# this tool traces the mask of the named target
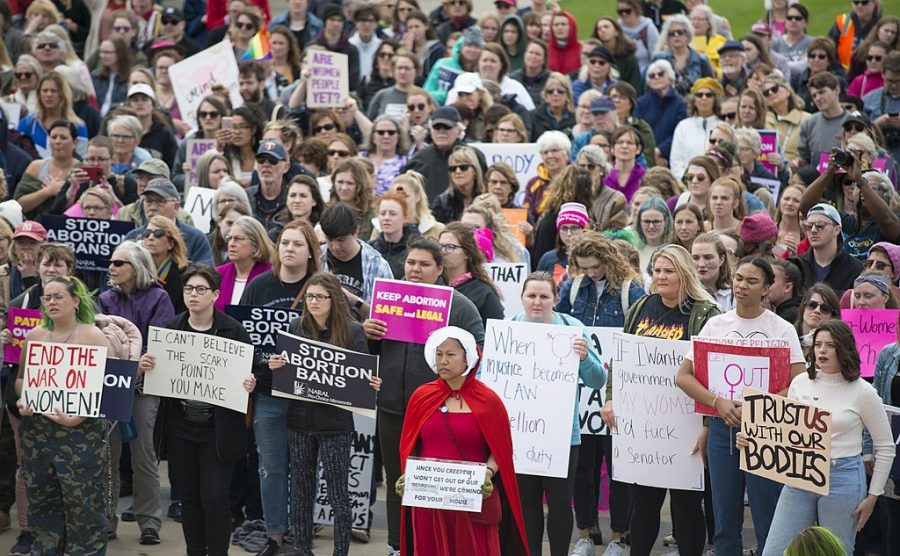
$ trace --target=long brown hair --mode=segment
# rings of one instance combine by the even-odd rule
[[[583,273],[576,261],[576,257],[586,258],[591,257],[597,258],[604,267],[607,284],[606,288],[613,293],[619,292],[625,279],[641,284],[641,277],[631,266],[625,255],[617,249],[613,243],[599,232],[589,231],[575,239],[568,260],[568,271],[570,278]]]
[[[463,250],[466,256],[466,270],[475,278],[487,284],[498,297],[502,299],[502,294],[493,282],[484,269],[484,265],[486,260],[484,255],[475,242],[473,230],[469,226],[457,221],[448,224],[441,233],[441,235],[448,233],[453,234],[456,238],[459,245]]]
[[[326,320],[326,326],[330,334],[330,344],[338,347],[347,348],[351,347],[351,325],[352,320],[348,301],[336,276],[329,272],[322,271],[311,275],[304,286],[302,292],[304,298],[311,285],[315,285],[324,288],[330,297],[331,309]],[[307,338],[317,341],[321,341],[321,332],[315,320],[310,311],[306,310],[302,314],[300,324],[302,331]]]
[[[839,364],[842,377],[850,383],[861,377],[859,352],[856,347],[856,340],[849,325],[838,318],[832,318],[822,322],[813,333],[812,341],[814,347],[818,335],[822,332],[829,332],[835,345],[835,353]],[[810,379],[816,379],[817,371],[815,363],[815,357],[811,355],[808,359],[807,373]]]
[[[286,231],[294,229],[299,229],[307,243],[310,254],[307,269],[307,276],[311,275],[320,271],[319,244],[317,235],[313,227],[308,222],[299,220],[294,220],[286,224],[280,232],[275,243],[276,252],[273,263],[273,270],[275,274],[280,276],[281,262],[279,252],[279,247],[283,236]]]

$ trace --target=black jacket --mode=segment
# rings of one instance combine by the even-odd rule
[[[323,32],[318,35],[315,42],[329,51],[348,55],[349,88],[350,92],[356,93],[360,82],[360,57],[358,49],[349,42],[347,33],[343,33],[336,44],[328,44]]]
[[[424,148],[414,155],[407,163],[402,172],[413,170],[420,173],[424,176],[426,193],[429,203],[434,203],[438,196],[446,191],[449,181],[448,159],[453,149],[466,144],[462,139],[446,150],[440,150],[433,144]],[[479,149],[475,149],[483,174],[488,169],[483,154]]]
[[[781,304],[776,307],[775,311],[778,316],[793,325],[796,321],[800,308],[800,298],[796,297],[793,297],[786,300]]]
[[[524,67],[512,73],[510,77],[515,80],[520,82],[526,89],[537,107],[544,102],[542,96],[543,89],[550,76],[551,71],[544,69],[535,77],[528,77],[525,73]]]
[[[160,158],[171,168],[174,163],[178,148],[178,144],[173,133],[161,122],[154,121],[149,129],[143,136],[140,142],[139,146],[150,151],[154,158]]]
[[[460,219],[465,209],[463,198],[453,192],[447,192],[440,194],[431,205],[431,210],[432,214],[437,221],[446,224]],[[472,197],[477,196],[481,192],[475,192]]]
[[[466,296],[477,309],[486,328],[486,320],[491,319],[504,320],[504,308],[498,296],[488,283],[473,277],[465,282],[455,286],[456,290]]]
[[[412,224],[405,224],[403,228],[403,234],[400,241],[395,243],[387,242],[382,231],[374,240],[370,241],[370,245],[378,251],[381,255],[389,264],[395,279],[402,280],[405,273],[405,261],[408,250],[407,245],[410,240],[420,235],[417,225]]]
[[[566,112],[561,120],[556,120],[549,112],[548,106],[542,102],[532,113],[532,121],[531,140],[535,142],[544,132],[553,130],[560,131],[572,138],[571,130],[576,123],[574,112]]]
[[[840,250],[830,266],[824,281],[835,290],[839,299],[847,289],[852,289],[854,280],[863,272],[863,264],[860,260]],[[807,288],[813,285],[816,281],[814,270],[813,250],[811,249],[799,258],[803,262],[806,279],[805,283]]]

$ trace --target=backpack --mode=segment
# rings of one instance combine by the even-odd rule
[[[627,313],[630,306],[629,292],[632,280],[628,279],[622,282],[620,291],[623,314]],[[574,307],[575,302],[579,288],[584,277],[584,274],[577,276],[572,280],[572,286],[570,290],[569,297],[570,305]]]

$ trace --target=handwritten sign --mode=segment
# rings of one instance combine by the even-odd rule
[[[480,512],[483,499],[480,488],[484,481],[487,466],[483,463],[456,462],[409,457],[406,462],[405,483],[402,505],[445,510]]]
[[[354,413],[354,430],[351,437],[350,464],[348,483],[352,512],[352,528],[360,530],[366,530],[370,527],[369,518],[371,480],[374,467],[374,456],[376,448],[375,437],[376,428],[374,419]],[[314,503],[314,523],[333,526],[333,510],[328,495],[327,483],[324,478],[322,464],[318,464],[318,482],[316,495]]]
[[[790,347],[786,339],[713,339],[694,337],[693,345],[694,374],[698,381],[712,392],[727,400],[740,401],[745,387],[751,387],[773,393],[786,389],[790,383]],[[695,408],[700,415],[718,416],[718,412],[711,407],[698,402]]]
[[[349,95],[349,82],[348,55],[320,50],[311,50],[311,75],[307,87],[306,105],[309,109],[336,107],[342,106],[344,101]]]
[[[99,417],[114,421],[128,421],[131,417],[138,365],[138,361],[133,361],[108,358],[106,364],[103,392],[100,408]]]
[[[452,298],[453,289],[448,287],[384,279],[376,279],[374,284],[370,318],[379,319],[386,322],[387,331],[383,338],[419,344],[424,344],[433,331],[448,325]]]
[[[582,435],[609,435],[610,431],[601,418],[601,411],[606,400],[606,389],[589,388],[579,380],[579,422]],[[621,332],[621,328],[609,327],[586,327],[587,331],[595,349],[599,355],[607,376],[611,376],[612,370],[612,358],[615,334]]]
[[[701,454],[690,454],[702,427],[702,418],[694,413],[694,401],[675,385],[675,378],[688,342],[614,333],[612,363],[614,371],[613,386],[613,402],[616,418],[616,429],[613,433],[613,479],[622,482],[654,487],[704,491],[704,474]]]
[[[273,372],[272,395],[321,403],[334,406],[374,418],[376,409],[376,393],[368,383],[378,372],[379,357],[341,348],[328,344],[307,339],[284,332],[277,334],[276,350],[287,362],[284,367]]]
[[[480,375],[480,379],[498,394],[508,411],[512,433],[515,467],[518,473],[554,477],[567,477],[568,465],[578,376],[579,358],[572,348],[572,341],[581,335],[576,327],[488,319]]]
[[[301,311],[278,307],[266,307],[243,305],[226,305],[225,313],[240,322],[245,331],[250,335],[251,342],[255,349],[254,358],[254,364],[267,364],[270,356],[279,352],[276,348],[277,337],[279,332],[287,332],[292,320],[301,316]]]
[[[190,169],[187,173],[185,184],[185,189],[190,190],[190,188],[197,186],[199,182],[199,178],[197,172],[197,165],[201,156],[208,151],[215,148],[216,144],[215,139],[202,139],[192,138],[186,140],[185,152],[187,161]],[[207,231],[203,233],[208,233],[208,229]]]
[[[203,98],[211,94],[213,85],[219,84],[228,89],[232,108],[243,106],[243,99],[240,94],[238,68],[231,43],[226,39],[198,53],[170,66],[168,72],[177,104],[183,120],[191,125],[191,129],[198,129],[196,114]]]
[[[174,330],[151,326],[149,330],[147,352],[156,357],[156,367],[144,376],[144,393],[154,395],[204,402],[246,414],[249,394],[243,387],[243,380],[250,374],[253,360],[253,347],[236,341],[206,334]]]
[[[9,307],[7,311],[8,324],[8,328],[12,337],[11,342],[3,345],[4,358],[4,363],[19,364],[21,359],[21,351],[24,346],[25,338],[30,330],[40,325],[42,320],[42,315],[40,309],[28,309],[13,307]]]
[[[485,270],[499,290],[502,297],[501,302],[504,308],[504,317],[510,318],[523,312],[523,307],[521,299],[522,288],[530,270],[525,263],[495,263],[484,264]]]
[[[107,352],[107,348],[99,346],[42,342],[30,342],[27,347],[22,395],[22,402],[36,413],[54,413],[57,409],[70,416],[98,417],[102,398]]]
[[[894,309],[841,309],[841,319],[849,325],[853,331],[860,358],[861,377],[874,377],[874,370],[878,355],[885,346],[898,341],[897,325],[900,314],[900,310]]]
[[[135,227],[133,222],[87,218],[79,218],[56,215],[43,215],[42,222],[48,233],[48,241],[63,243],[71,247],[76,255],[76,270],[84,272],[104,272],[108,270],[110,257],[116,248]]]
[[[760,138],[760,154],[758,159],[764,167],[777,176],[777,170],[775,166],[767,161],[767,155],[771,153],[777,153],[777,132],[774,130],[758,130]]]
[[[749,445],[740,451],[740,469],[781,483],[822,495],[829,495],[831,432],[831,413],[803,402],[747,387],[744,391],[744,401],[742,411],[741,430],[747,437]]]
[[[191,214],[195,227],[203,233],[209,233],[213,216],[213,205],[217,191],[212,189],[197,187],[191,187],[188,191],[185,201],[185,210]]]
[[[509,230],[517,239],[522,246],[525,246],[526,240],[524,233],[519,227],[518,224],[527,222],[527,209],[521,208],[504,208],[502,211],[509,224]]]
[[[538,164],[542,161],[536,143],[521,143],[511,144],[489,143],[474,143],[470,145],[483,153],[488,166],[498,162],[504,162],[510,165],[515,173],[518,183],[515,189],[522,190],[531,179],[537,176]]]

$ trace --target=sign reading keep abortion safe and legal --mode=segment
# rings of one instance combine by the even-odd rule
[[[384,339],[420,344],[424,344],[433,331],[448,325],[452,300],[453,288],[441,286],[386,279],[375,279],[369,318],[385,321],[387,329]]]

